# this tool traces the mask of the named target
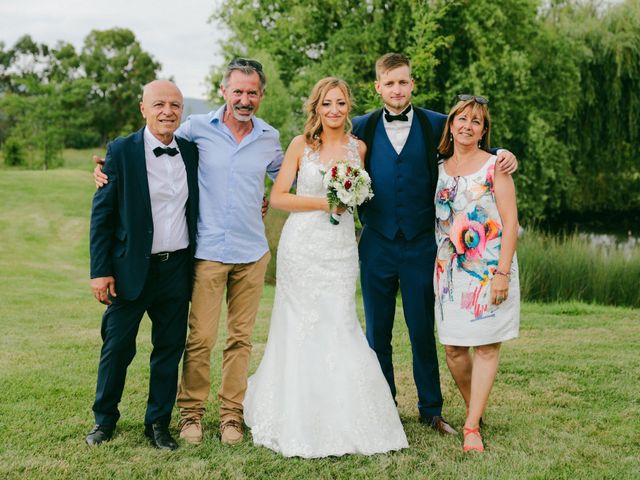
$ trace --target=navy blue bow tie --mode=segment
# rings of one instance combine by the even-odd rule
[[[399,114],[395,115],[396,114],[391,114],[385,107],[384,111],[384,115],[385,119],[387,122],[400,121],[408,121],[408,114],[411,110],[411,105],[409,105],[404,111]]]
[[[153,153],[154,153],[156,157],[158,157],[164,154],[166,154],[170,156],[176,156],[179,152],[176,148],[168,147],[157,147],[153,149]]]

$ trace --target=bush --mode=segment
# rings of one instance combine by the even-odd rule
[[[9,137],[5,142],[2,149],[5,164],[9,166],[21,166],[25,165],[26,161],[25,154],[25,148],[23,143],[18,139],[14,137]]]

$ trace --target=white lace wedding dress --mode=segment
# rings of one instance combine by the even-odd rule
[[[245,422],[250,427],[254,443],[271,449],[289,457],[295,456],[309,458],[358,453],[368,455],[406,448],[408,443],[389,389],[374,352],[370,349],[357,318],[355,299],[358,270],[358,255],[353,216],[347,213],[341,215],[340,225],[331,225],[327,213],[319,211],[291,213],[283,229],[278,249],[276,290],[267,345],[261,362],[256,372],[250,379],[244,403]],[[318,154],[307,147],[302,158],[297,180],[297,194],[305,196],[323,197],[327,194],[322,184],[322,166]],[[346,147],[347,159],[359,163],[356,140],[351,139]]]

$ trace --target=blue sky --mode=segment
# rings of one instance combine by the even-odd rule
[[[153,55],[162,65],[161,77],[173,76],[186,97],[205,98],[206,92],[205,79],[211,66],[222,61],[218,46],[219,41],[225,35],[220,26],[207,22],[218,0],[189,0],[184,2],[163,0],[111,0],[107,1],[65,0],[0,0],[0,41],[5,42],[5,48],[12,46],[19,37],[28,33],[37,41],[53,46],[59,40],[70,42],[79,50],[86,35],[93,29],[103,30],[115,27],[129,28],[134,32],[143,49]]]

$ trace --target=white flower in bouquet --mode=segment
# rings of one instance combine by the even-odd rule
[[[372,198],[373,194],[371,186],[371,180],[366,170],[345,160],[342,160],[335,163],[329,170],[325,172],[323,179],[323,184],[327,190],[327,198],[331,209],[338,207],[347,208],[350,212],[357,206]],[[335,225],[339,224],[339,215],[335,214],[331,214],[330,219],[331,223]]]

